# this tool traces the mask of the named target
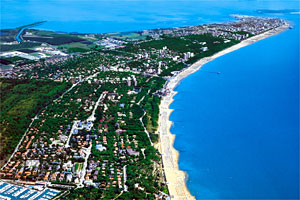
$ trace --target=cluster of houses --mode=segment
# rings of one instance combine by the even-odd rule
[[[190,35],[204,34],[209,33],[217,37],[221,37],[225,39],[243,40],[247,38],[251,35],[256,35],[264,32],[268,30],[276,28],[285,24],[286,23],[284,20],[275,18],[265,18],[255,17],[240,15],[231,15],[239,20],[237,21],[227,23],[206,25],[192,26],[183,27],[170,29],[158,29],[147,31],[147,33],[154,38],[158,38],[162,35],[168,35],[176,37],[180,37]]]
[[[121,128],[126,122],[127,115],[122,111],[125,105],[119,102],[123,95],[113,91],[104,91],[100,93],[92,92],[85,96],[78,94],[86,87],[90,87],[91,91],[99,90],[101,87],[98,83],[122,84],[126,87],[137,86],[137,79],[133,74],[126,77],[112,76],[114,77],[105,76],[92,78],[86,81],[88,85],[80,84],[64,97],[55,101],[54,104],[55,108],[50,106],[41,112],[32,126],[24,137],[15,153],[9,162],[4,166],[0,172],[0,178],[4,179],[13,180],[17,183],[42,187],[53,187],[61,189],[68,189],[74,187],[82,187],[91,186],[104,189],[110,187],[118,188],[123,190],[127,190],[126,181],[126,164],[129,158],[135,160],[141,155],[141,151],[138,147],[138,140],[135,134],[128,136],[123,134],[126,130]],[[119,111],[113,115],[111,111],[111,104],[119,105]],[[61,119],[73,118],[72,123],[64,124]],[[80,117],[80,112],[88,113],[84,117]],[[71,104],[75,106],[76,110],[70,108]],[[101,113],[101,118],[93,116]],[[137,94],[138,91],[133,93],[128,93],[132,95]],[[89,110],[79,111],[85,108],[89,108]],[[120,162],[113,161],[118,159]]]
[[[129,130],[133,125],[129,123],[133,115],[131,108],[134,104],[139,105],[136,101],[137,97],[140,92],[140,81],[161,76],[163,72],[177,64],[185,64],[196,55],[193,51],[179,52],[165,46],[161,48],[141,48],[132,53],[100,52],[75,56],[60,55],[41,62],[19,66],[9,72],[9,77],[22,77],[30,75],[32,79],[51,79],[55,81],[69,81],[73,83],[73,88],[67,93],[42,110],[26,133],[9,161],[0,171],[0,179],[14,180],[18,184],[32,185],[36,187],[50,187],[64,189],[79,187],[95,187],[103,189],[116,188],[125,192],[129,188],[126,184],[129,172],[126,166],[130,163],[138,163],[139,159],[145,158],[145,149],[141,149],[141,133],[135,130]],[[231,41],[231,39],[242,40],[248,37],[282,25],[285,21],[274,19],[244,17],[239,15],[240,21],[232,23],[196,26],[172,29],[159,29],[146,32],[153,38],[159,40],[163,34],[179,37],[194,34],[210,33],[215,36],[222,36],[224,44]],[[108,38],[99,43],[109,49],[119,48],[127,43]],[[203,41],[199,42],[201,53],[209,50],[207,43]],[[165,96],[169,91],[165,89],[155,91],[154,95]],[[47,47],[37,50],[48,54],[54,50]],[[50,67],[49,72],[33,71],[44,67]],[[135,183],[135,189],[144,190],[140,183]],[[0,76],[7,76],[8,72],[0,72]],[[144,126],[142,120],[138,121],[139,125]],[[60,66],[54,68],[52,64]],[[161,193],[162,198],[167,195]],[[71,64],[65,65],[69,60]],[[138,46],[140,42],[133,44]]]
[[[100,46],[104,46],[102,47],[109,49],[114,49],[124,47],[124,44],[128,43],[124,41],[111,38],[105,38],[100,41],[97,41],[93,43]]]
[[[168,64],[164,66],[158,65],[159,60],[169,64],[169,59],[176,62],[185,62],[194,56],[194,52],[187,52],[181,53],[169,50],[164,47],[161,49],[157,49],[153,48],[149,49],[141,48],[131,54],[133,55],[119,53],[115,54],[110,52],[99,52],[96,59],[92,61],[91,65],[83,66],[78,66],[68,67],[67,70],[63,68],[65,60],[73,57],[74,56],[64,54],[53,47],[46,46],[35,49],[43,54],[51,56],[44,61],[47,65],[58,63],[62,68],[50,73],[42,74],[39,72],[35,72],[31,69],[42,67],[39,62],[15,67],[12,70],[0,71],[0,76],[17,77],[28,76],[28,72],[32,78],[39,79],[52,79],[56,81],[69,81],[80,76],[85,77],[98,71],[107,70],[126,72],[131,72],[151,76],[159,76],[163,70],[163,67],[167,68]],[[170,29],[159,29],[144,31],[154,40],[160,40],[162,35],[168,35],[174,37],[181,37],[189,35],[193,35],[210,33],[214,36],[223,38],[225,43],[229,42],[232,40],[243,40],[251,36],[256,35],[271,29],[281,26],[286,23],[284,20],[272,18],[261,18],[236,15],[235,16],[239,21],[219,24],[192,26]],[[112,50],[118,48],[118,50],[126,45],[126,39],[116,39],[105,37],[96,44]],[[199,50],[199,52],[209,51],[209,49],[204,42],[199,42],[202,46]],[[132,61],[136,61],[142,63],[135,66],[131,65]],[[144,42],[142,41],[133,41],[133,46]],[[77,58],[88,56],[84,53],[76,56]],[[100,66],[97,68],[91,68],[92,63],[95,66]],[[9,54],[16,53],[14,52],[10,52]]]

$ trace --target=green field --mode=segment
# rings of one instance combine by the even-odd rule
[[[0,51],[3,52],[9,51],[13,51],[21,49],[28,49],[39,46],[42,44],[38,42],[21,42],[23,43],[8,45],[0,45]]]
[[[60,50],[63,50],[69,52],[67,53],[80,52],[86,52],[92,50],[90,49],[95,47],[95,45],[93,44],[86,44],[79,42],[75,42],[73,43],[66,44],[60,45],[58,46]]]
[[[142,40],[146,39],[146,36],[148,36],[144,34],[140,34],[136,32],[117,32],[113,33],[108,33],[104,35],[111,38],[120,39],[127,39]]]

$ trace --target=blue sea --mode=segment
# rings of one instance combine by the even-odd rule
[[[76,0],[52,0],[48,1],[36,0],[25,0],[19,1],[1,0],[1,28],[12,28],[38,21],[47,20],[47,22],[38,28],[50,30],[70,32],[91,33],[116,32],[223,22],[233,20],[229,14],[238,14],[279,17],[289,20],[294,28],[223,56],[205,65],[197,72],[184,79],[176,89],[177,94],[170,108],[175,109],[170,118],[174,122],[171,132],[176,135],[174,147],[180,151],[179,167],[188,173],[187,182],[188,190],[199,199],[299,199],[299,36],[299,14],[295,13],[300,9],[299,0],[238,0],[222,1],[212,0],[200,1],[182,0],[177,1],[139,0],[126,1],[104,0],[95,1],[89,0],[82,1]],[[220,75],[208,72],[221,72]]]
[[[299,193],[299,45],[299,26],[297,22],[294,29],[264,40],[221,57],[205,65],[196,73],[191,75],[182,81],[180,85],[176,88],[177,94],[171,108],[176,110],[170,115],[174,125],[170,132],[176,134],[175,147],[180,151],[180,168],[189,174],[187,184],[191,192],[199,199],[299,199]],[[221,72],[221,74],[207,73],[208,72]],[[294,18],[286,17],[292,21]]]

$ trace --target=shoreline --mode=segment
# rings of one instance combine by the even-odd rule
[[[215,59],[228,53],[232,52],[241,48],[252,44],[263,39],[267,38],[280,33],[288,29],[289,25],[290,24],[286,23],[284,25],[249,38],[244,40],[237,44],[223,50],[209,57],[202,58],[190,66],[174,76],[168,81],[165,88],[170,90],[167,96],[163,97],[159,106],[160,112],[158,124],[159,124],[158,130],[159,136],[159,150],[162,155],[163,168],[168,187],[171,200],[195,200],[196,198],[191,195],[186,185],[186,173],[179,169],[178,163],[179,159],[179,153],[173,146],[176,136],[169,131],[173,122],[169,120],[169,116],[173,111],[173,109],[168,108],[174,100],[173,97],[178,93],[174,91],[175,88],[180,82],[183,79],[197,71],[205,64]]]

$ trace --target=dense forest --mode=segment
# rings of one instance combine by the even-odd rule
[[[160,192],[169,193],[164,178],[160,152],[151,144],[160,141],[157,133],[161,92],[169,76],[173,75],[174,71],[180,71],[199,59],[212,55],[217,52],[239,42],[234,40],[225,43],[223,38],[215,37],[210,34],[201,35],[190,35],[179,37],[164,35],[158,40],[148,40],[141,42],[130,42],[123,48],[112,50],[95,48],[93,52],[71,57],[65,61],[50,64],[43,62],[23,74],[27,78],[36,77],[40,79],[53,79],[73,82],[89,75],[95,74],[94,78],[80,83],[56,103],[49,105],[36,121],[38,129],[38,133],[31,133],[27,136],[39,135],[31,141],[37,144],[37,148],[43,149],[37,140],[40,139],[48,144],[52,144],[50,139],[58,140],[58,131],[68,133],[74,119],[84,120],[89,117],[94,104],[103,92],[111,97],[102,99],[95,111],[95,126],[89,131],[82,130],[72,134],[69,147],[64,150],[66,155],[71,152],[68,148],[74,148],[77,156],[65,157],[61,155],[54,159],[48,157],[39,170],[45,171],[44,166],[50,166],[50,173],[63,172],[61,164],[56,168],[53,163],[67,163],[68,160],[74,163],[74,174],[80,171],[86,159],[77,157],[82,142],[87,142],[87,138],[93,137],[90,156],[89,154],[87,163],[94,163],[98,167],[85,168],[90,170],[84,180],[93,180],[94,185],[83,188],[74,188],[63,195],[62,199],[155,199]],[[57,97],[70,86],[63,82],[1,79],[1,133],[0,138],[4,147],[0,155],[1,160],[5,159],[5,155],[10,155],[20,139],[34,116],[53,99]],[[159,62],[162,72],[155,74],[142,73],[152,68],[156,71]],[[110,66],[116,66],[129,71],[109,71]],[[56,177],[53,183],[74,184],[64,179],[58,182]],[[194,53],[189,59],[184,58],[185,53]],[[27,177],[28,180],[37,180],[38,175]],[[99,150],[96,146],[100,144],[105,147],[105,151]],[[126,153],[129,149],[133,151],[138,155]],[[22,147],[19,152],[25,152],[26,148]],[[126,173],[126,180],[120,177]],[[138,69],[140,73],[136,72],[134,68]],[[120,186],[112,184],[118,182]],[[15,159],[20,160],[21,156]],[[85,148],[89,147],[86,143]]]
[[[0,79],[0,139],[1,143],[0,156],[0,167],[3,163],[13,151],[17,145],[30,123],[32,118],[44,107],[48,105],[51,101],[59,96],[66,90],[70,87],[70,83],[60,83],[52,81],[23,80],[10,79]]]

